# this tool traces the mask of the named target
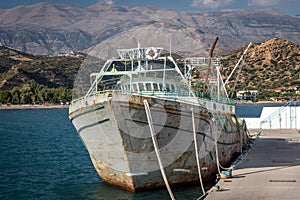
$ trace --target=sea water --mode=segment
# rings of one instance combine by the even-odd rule
[[[0,110],[0,198],[1,200],[12,199],[12,200],[19,199],[25,200],[30,199],[100,199],[109,200],[118,199],[122,200],[131,199],[137,200],[170,199],[167,190],[164,188],[157,190],[145,192],[134,193],[115,187],[103,182],[96,172],[91,162],[87,152],[78,135],[75,129],[68,118],[68,109],[42,109],[40,110]],[[172,187],[173,192],[176,199],[196,199],[202,195],[200,186],[194,186],[192,187]]]

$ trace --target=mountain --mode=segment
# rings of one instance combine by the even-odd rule
[[[85,54],[79,53],[73,53],[56,55],[46,56],[47,55],[40,56],[36,56],[18,51],[13,49],[2,46],[0,46],[0,89],[5,90],[10,89],[15,86],[19,86],[29,80],[33,80],[39,84],[47,86],[51,88],[54,87],[59,87],[61,86],[72,89],[75,77],[79,68],[86,56]]]
[[[279,87],[296,86],[300,86],[300,46],[289,41],[276,38],[260,43],[254,44],[249,49],[245,55],[241,73],[240,73],[236,82],[235,81],[238,72],[235,73],[233,77],[229,82],[229,88],[233,88],[235,83],[237,91],[238,90],[254,89],[262,91]],[[234,51],[229,54],[222,57],[222,62],[223,66],[221,72],[224,76],[224,80],[228,76],[246,48],[246,46]]]
[[[91,51],[104,58],[108,57],[107,53],[116,48],[136,47],[138,42],[145,46],[150,43],[154,45],[159,45],[167,49],[170,49],[170,40],[173,51],[193,51],[201,54],[209,51],[209,47],[216,36],[220,38],[216,51],[217,54],[227,53],[249,42],[261,42],[273,38],[283,38],[299,45],[300,18],[295,16],[289,16],[278,10],[271,9],[249,10],[226,10],[219,12],[182,12],[152,7],[132,7],[95,4],[86,8],[68,5],[58,5],[46,3],[33,4],[35,5],[20,6],[10,9],[0,9],[0,43],[6,46],[36,55],[62,53],[73,51]]]

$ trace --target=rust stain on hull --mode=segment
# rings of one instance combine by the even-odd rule
[[[102,180],[115,186],[117,186],[133,192],[135,191],[135,189],[132,178],[128,176],[125,175],[124,172],[116,171],[115,169],[105,166],[106,165],[102,162],[97,161],[92,155],[91,158],[91,159],[94,166],[98,174],[102,179]]]

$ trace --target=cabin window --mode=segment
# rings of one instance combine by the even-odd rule
[[[133,90],[134,92],[138,91],[137,86],[136,84],[132,84],[133,88]]]
[[[169,84],[166,84],[166,86],[165,91],[169,92],[170,91],[170,87]]]
[[[139,83],[138,86],[139,84],[139,91],[144,91],[145,89],[143,83]]]
[[[126,91],[130,92],[130,85],[127,85],[128,90]]]
[[[163,91],[163,84],[161,83],[159,83],[159,90],[162,91]]]
[[[146,83],[146,90],[148,91],[152,91],[151,83]]]
[[[153,87],[154,91],[159,91],[159,87],[157,83],[153,83]]]
[[[171,84],[171,91],[175,91],[175,85]]]

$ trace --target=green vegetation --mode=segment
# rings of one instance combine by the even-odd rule
[[[270,92],[274,88],[294,86],[300,86],[300,73],[299,75],[300,65],[299,61],[300,59],[300,46],[285,40],[277,39],[273,39],[262,43],[253,45],[248,51],[244,58],[245,63],[242,63],[242,70],[237,79],[237,70],[236,72],[228,83],[227,89],[230,94],[233,94],[238,91],[245,90],[258,90],[259,94],[258,100],[270,100],[270,98],[279,97],[285,97],[289,98],[298,96],[295,92],[288,92],[276,93]],[[222,59],[223,68],[221,70],[221,74],[223,74],[225,79],[229,74],[235,65],[239,57],[246,47],[240,49],[225,56]]]
[[[72,98],[72,91],[73,90],[62,87],[56,88],[49,88],[43,85],[37,83],[33,80],[30,80],[20,86],[16,86],[14,87],[10,90],[0,90],[0,101],[4,104],[41,104],[47,102],[55,103],[66,102],[70,102]]]
[[[2,46],[0,49],[0,90],[9,90],[15,86],[19,86],[29,80],[33,80],[36,82],[49,88],[59,88],[57,87],[73,88],[74,80],[77,74],[78,70],[86,57],[86,55],[82,53],[74,53],[57,55],[41,56],[36,56],[28,54]]]

